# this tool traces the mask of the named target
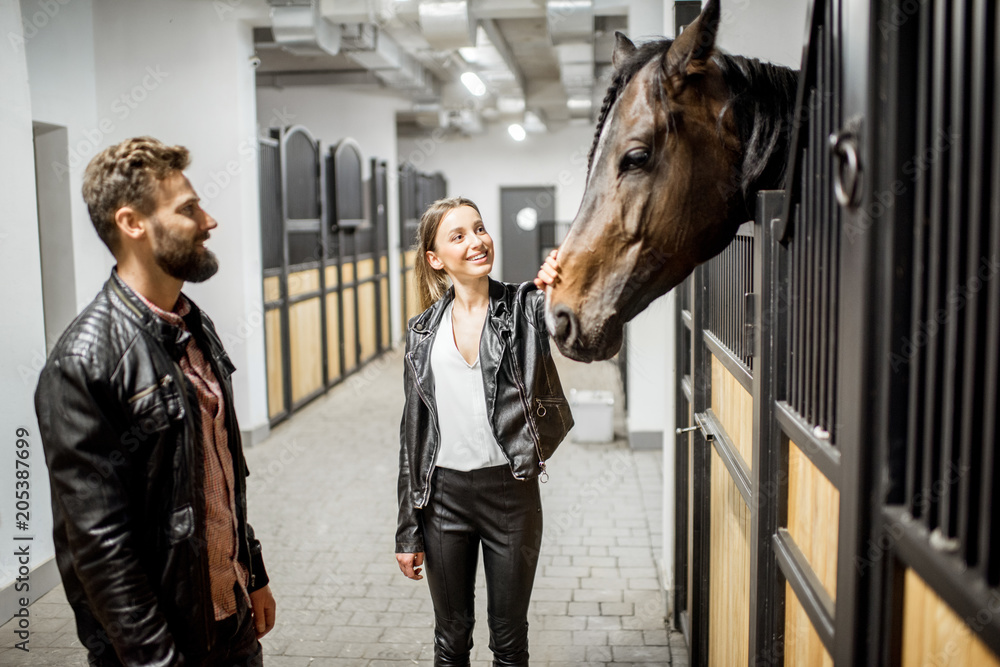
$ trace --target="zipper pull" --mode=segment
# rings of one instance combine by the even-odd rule
[[[541,483],[548,483],[549,475],[546,469],[546,461],[540,461],[539,466],[541,470],[539,477]]]
[[[543,417],[546,415],[547,411],[545,407],[540,400],[536,398],[537,407],[536,412],[539,417]],[[543,466],[544,468],[544,463]]]

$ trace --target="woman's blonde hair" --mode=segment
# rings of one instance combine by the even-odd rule
[[[417,233],[418,241],[415,262],[415,271],[421,308],[424,311],[442,297],[449,287],[450,282],[444,270],[435,270],[429,264],[426,255],[427,251],[435,251],[435,239],[441,220],[449,211],[464,206],[471,207],[481,216],[478,206],[469,199],[460,196],[440,199],[431,204],[421,217]]]

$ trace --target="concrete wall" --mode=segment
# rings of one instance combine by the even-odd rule
[[[4,472],[0,485],[0,624],[5,622],[24,607],[23,601],[33,601],[53,586],[52,520],[49,502],[49,487],[33,404],[35,357],[45,358],[45,341],[40,252],[36,210],[32,116],[25,49],[26,43],[20,7],[15,0],[0,0],[0,121],[0,137],[4,158],[0,163],[0,181],[3,185],[4,214],[0,218],[0,282],[4,287],[6,317],[0,318],[0,338],[4,343],[4,353],[0,361],[0,455]],[[28,459],[17,459],[17,452],[29,450]],[[28,549],[24,560],[15,556],[15,551]],[[30,12],[24,19],[34,28]],[[34,38],[40,38],[40,28],[36,28]]]
[[[254,441],[267,432],[267,419],[258,192],[257,134],[254,70],[250,62],[253,51],[251,28],[232,13],[219,13],[214,4],[195,0],[176,0],[166,3],[149,0],[103,0],[94,5],[94,53],[98,123],[106,123],[100,148],[133,136],[147,134],[191,149],[192,163],[186,172],[207,211],[220,222],[208,244],[220,259],[219,273],[204,284],[186,284],[185,291],[211,316],[238,371],[233,376],[236,409],[242,430]]]

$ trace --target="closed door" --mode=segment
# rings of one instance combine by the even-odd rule
[[[533,279],[537,273],[540,261],[541,248],[540,225],[551,224],[555,216],[555,193],[553,187],[502,187],[501,192],[501,205],[502,263],[503,279],[508,282],[523,282]]]

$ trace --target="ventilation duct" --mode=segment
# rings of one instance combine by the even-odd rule
[[[296,56],[336,55],[340,51],[341,37],[340,28],[323,18],[320,14],[318,0],[268,0],[271,6],[270,15],[275,42],[284,50]]]
[[[546,5],[546,15],[550,36],[553,44],[557,45],[569,42],[591,41],[593,37],[594,13],[592,0],[547,0]]]
[[[419,5],[419,23],[421,32],[432,49],[440,51],[475,46],[475,23],[472,18],[468,1],[424,0]]]

